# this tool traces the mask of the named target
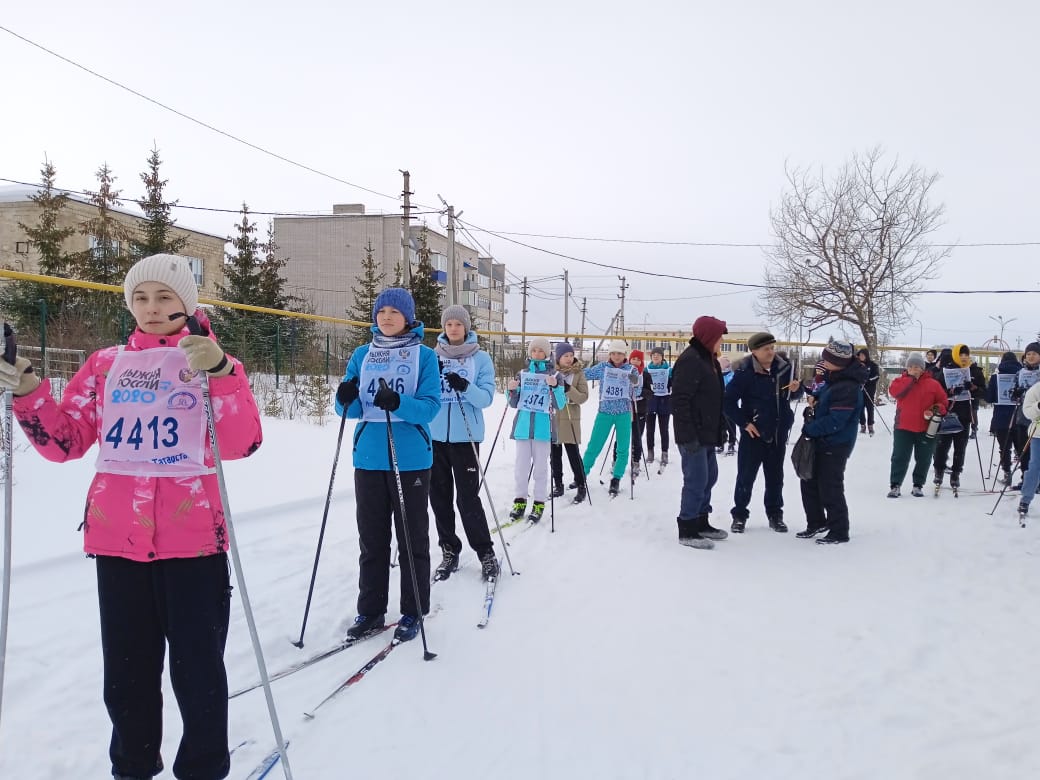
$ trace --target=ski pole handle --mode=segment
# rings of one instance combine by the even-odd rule
[[[3,328],[4,347],[3,350],[3,360],[13,366],[17,356],[17,348],[14,331],[9,324],[5,322]]]

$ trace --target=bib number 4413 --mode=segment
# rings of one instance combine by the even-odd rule
[[[153,416],[150,420],[144,421],[140,418],[134,418],[131,424],[127,418],[119,417],[105,435],[105,441],[111,443],[114,450],[124,443],[130,445],[137,451],[149,440],[145,437],[150,436],[150,442],[152,450],[157,450],[161,447],[171,448],[177,446],[179,439],[177,431],[178,423],[175,417],[167,417],[160,422],[158,416]],[[124,440],[124,427],[129,424],[130,429]],[[160,440],[160,427],[163,427],[163,436]]]

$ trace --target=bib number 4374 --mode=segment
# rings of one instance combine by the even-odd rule
[[[171,448],[177,446],[179,440],[177,420],[173,417],[167,417],[161,421],[156,415],[149,420],[143,422],[141,418],[118,418],[105,435],[105,441],[111,443],[113,450],[117,449],[123,443],[131,445],[136,451],[149,441],[146,437],[150,436],[150,442],[152,450],[157,450],[161,447]],[[124,440],[124,429],[126,425],[130,425],[130,429]],[[162,427],[163,436],[160,440],[160,427]]]

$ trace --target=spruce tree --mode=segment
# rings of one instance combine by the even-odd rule
[[[171,216],[171,209],[178,201],[167,202],[164,198],[164,189],[169,181],[160,177],[159,170],[162,162],[157,148],[153,148],[152,152],[147,161],[148,169],[139,175],[145,187],[145,195],[136,202],[145,214],[145,219],[140,222],[138,237],[131,242],[131,252],[135,259],[161,253],[179,254],[187,243],[187,236],[174,236],[175,221]]]
[[[439,328],[441,312],[440,292],[441,288],[434,278],[434,270],[431,260],[427,237],[427,230],[425,225],[420,232],[419,264],[411,280],[411,292],[416,306],[416,318],[430,328]],[[428,334],[424,340],[431,347],[436,341],[436,334]]]
[[[68,203],[68,195],[55,188],[56,170],[52,163],[45,159],[41,172],[41,188],[30,198],[39,208],[38,218],[34,226],[19,222],[18,225],[39,257],[38,270],[42,275],[69,277],[72,257],[64,249],[65,241],[77,232],[73,227],[60,227],[61,215]],[[65,312],[67,298],[72,294],[73,288],[15,280],[0,288],[0,303],[7,317],[22,331],[37,331],[40,325],[40,301],[45,302],[47,315],[46,324],[49,329],[60,321]]]
[[[353,303],[346,311],[347,318],[367,323],[371,322],[373,306],[378,295],[385,287],[385,274],[379,270],[378,265],[374,257],[374,250],[370,240],[365,249],[365,257],[361,265],[361,274],[356,278],[351,290]],[[349,326],[347,336],[343,344],[344,349],[348,354],[359,346],[368,342],[371,337],[370,326]]]
[[[97,192],[86,192],[97,211],[95,216],[81,223],[79,232],[90,239],[91,247],[75,256],[74,276],[84,280],[120,286],[133,261],[129,252],[130,232],[117,217],[115,211],[120,202],[120,191],[114,188],[115,179],[106,162],[96,172],[99,184]],[[82,319],[92,321],[95,334],[108,341],[121,333],[123,320],[128,316],[122,296],[100,291],[86,291],[77,297]]]

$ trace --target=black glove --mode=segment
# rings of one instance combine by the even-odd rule
[[[447,372],[444,376],[447,383],[452,390],[459,392],[465,392],[468,388],[471,382],[454,372]]]
[[[947,392],[949,396],[953,396],[963,391],[964,386],[961,384],[948,388]]]
[[[381,381],[380,388],[374,396],[373,403],[376,407],[388,412],[394,412],[400,407],[400,395],[384,382]]]
[[[1022,398],[1025,394],[1025,389],[1020,386],[1015,386],[1011,391],[1009,395],[1010,399],[1016,401]]]
[[[808,422],[814,418],[814,411],[812,407],[808,407],[803,410],[803,421]]]
[[[336,397],[338,402],[344,409],[359,397],[359,379],[356,377],[346,381],[342,381],[337,390]]]

